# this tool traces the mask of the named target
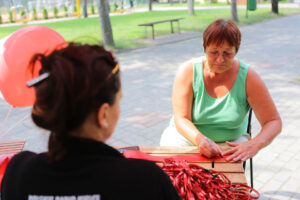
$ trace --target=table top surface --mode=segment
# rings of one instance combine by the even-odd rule
[[[188,162],[191,163],[196,164],[207,169],[211,169],[224,173],[229,179],[232,183],[240,183],[247,184],[247,181],[244,173],[243,164],[242,162],[237,162],[233,163],[222,160],[220,161],[206,161]],[[194,155],[199,153],[199,151],[196,146],[180,147],[175,147],[155,146],[139,146],[139,150],[148,154],[158,156],[164,156],[185,155]],[[230,147],[223,143],[222,143],[218,145],[221,147],[222,151],[224,151],[232,147]],[[124,146],[117,146],[119,147],[114,147],[117,148],[124,148]]]

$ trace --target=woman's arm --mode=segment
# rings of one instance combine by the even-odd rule
[[[257,73],[253,70],[249,68],[247,76],[246,85],[246,91],[247,99],[255,114],[262,127],[260,131],[256,137],[247,142],[240,143],[236,143],[226,142],[231,146],[235,146],[232,150],[225,152],[224,155],[233,154],[227,158],[230,161],[244,161],[252,157],[257,154],[259,150],[271,143],[272,140],[281,132],[282,124],[281,119],[273,101],[269,93],[267,88],[262,80]]]
[[[173,105],[174,119],[177,131],[194,144],[198,146],[200,151],[200,154],[204,155],[208,157],[213,157],[218,155],[221,150],[212,140],[213,145],[210,145],[204,135],[200,133],[200,132],[195,126],[192,122],[192,117],[191,117],[193,101],[193,90],[192,86],[193,78],[193,65],[192,61],[188,61],[181,66],[177,72],[174,82],[173,87],[172,101]],[[212,146],[216,146],[215,148]]]

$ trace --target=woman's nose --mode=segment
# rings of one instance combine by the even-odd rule
[[[217,56],[217,59],[215,59],[219,62],[223,62],[225,60],[223,56],[224,55],[219,53]]]

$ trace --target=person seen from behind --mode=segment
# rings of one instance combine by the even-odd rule
[[[97,45],[84,45],[71,43],[64,47],[53,51],[50,55],[36,54],[31,61],[31,70],[40,62],[42,67],[37,78],[27,84],[34,87],[36,94],[36,99],[32,111],[32,119],[37,126],[50,132],[48,151],[40,154],[28,151],[17,154],[9,163],[5,173],[1,187],[1,200],[12,200],[73,199],[113,200],[128,199],[159,200],[180,199],[176,190],[163,170],[154,163],[145,160],[127,159],[113,147],[104,143],[113,133],[119,117],[122,94],[119,64],[111,54],[102,47]]]

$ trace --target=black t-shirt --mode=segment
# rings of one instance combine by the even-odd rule
[[[148,161],[135,159],[127,159],[115,149],[103,143],[92,140],[72,138],[70,141],[69,153],[61,160],[49,164],[46,153],[36,154],[28,151],[22,152],[15,156],[8,165],[2,182],[1,191],[1,200],[62,200],[117,200],[128,199],[133,200],[137,199],[142,200],[167,200],[180,199],[168,176],[154,163]]]

